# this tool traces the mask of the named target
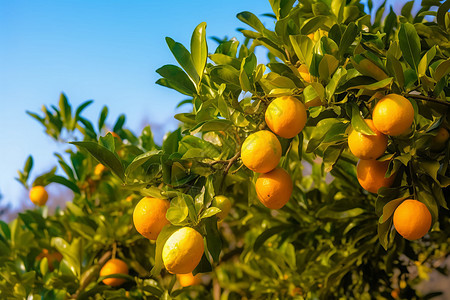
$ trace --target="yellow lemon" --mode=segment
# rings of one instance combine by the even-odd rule
[[[199,263],[204,252],[203,238],[199,232],[192,228],[188,227],[184,227],[174,232],[167,240],[163,247],[162,254],[163,263],[168,272],[174,274],[184,274],[191,273]]]

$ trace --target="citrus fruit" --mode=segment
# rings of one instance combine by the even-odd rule
[[[278,167],[273,170],[265,174],[261,174],[257,180],[255,185],[257,194],[260,201],[263,205],[271,209],[279,209],[283,207],[289,200],[292,193],[293,188],[293,184],[290,175],[283,169]]]
[[[449,134],[448,130],[442,127],[441,127],[437,130],[437,134],[433,137],[431,146],[431,150],[437,151],[442,150],[445,146],[446,143],[449,138]]]
[[[307,118],[306,110],[304,104],[294,97],[290,96],[283,96],[275,99],[268,105],[265,115],[265,121],[269,128],[276,134],[284,138],[292,138],[298,134],[305,126]]]
[[[393,220],[394,226],[397,232],[406,239],[410,240],[414,240],[422,238],[429,230],[431,226],[432,218],[431,214],[425,204],[417,200],[405,200],[397,207],[394,213]]]
[[[100,276],[106,276],[114,274],[127,274],[128,276],[128,268],[127,264],[123,261],[119,259],[110,259],[110,260],[106,262],[100,271]],[[126,280],[123,278],[107,278],[102,281],[105,285],[113,286],[113,287],[122,285]]]
[[[168,238],[163,247],[162,254],[163,263],[168,272],[175,274],[184,274],[191,273],[199,263],[204,252],[203,236],[193,228],[188,227],[184,227],[177,230]]]
[[[197,285],[201,283],[201,273],[197,273],[195,276],[191,273],[186,273],[188,274],[177,274],[176,276],[181,286],[184,287],[195,285]]]
[[[366,119],[365,121],[366,123],[376,135],[366,135],[353,129],[348,138],[348,145],[351,152],[358,158],[367,160],[372,159],[376,159],[382,155],[385,151],[387,147],[388,141],[387,136],[378,131],[374,126],[372,120]]]
[[[384,187],[389,187],[392,185],[395,178],[395,174],[392,174],[389,178],[385,178],[385,175],[388,169],[389,161],[365,160],[361,159],[358,163],[357,168],[357,178],[361,186],[366,190],[372,193],[377,193],[379,188]]]
[[[307,66],[308,65],[302,64],[298,67],[297,71],[298,70],[299,72],[301,77],[305,82],[310,83],[312,82],[310,72],[309,74],[309,70]]]
[[[170,206],[170,202],[166,200],[157,198],[148,197],[144,197],[139,201],[134,210],[133,215],[133,219],[134,225],[137,231],[142,235],[147,238],[151,240],[156,240],[163,227],[170,222],[166,218],[166,212]]]
[[[219,195],[220,196],[215,196],[213,200],[212,201],[212,206],[216,207],[222,210],[218,213],[216,215],[219,221],[223,220],[228,214],[231,208],[231,202],[229,198],[228,197]]]
[[[36,205],[41,206],[45,205],[48,199],[48,194],[47,192],[43,186],[36,186],[32,187],[29,193],[29,197],[32,202]]]
[[[248,136],[244,142],[241,149],[241,158],[244,165],[251,170],[258,173],[265,173],[274,169],[278,164],[281,157],[282,148],[280,143],[277,138],[272,132],[265,130],[261,130]]]
[[[106,167],[102,164],[100,163],[96,165],[94,169],[94,175],[98,176],[102,175],[102,174],[106,169]]]
[[[397,136],[407,132],[414,120],[414,110],[410,101],[401,95],[395,94],[389,94],[378,101],[373,110],[372,114],[374,126],[381,132],[387,135]]]

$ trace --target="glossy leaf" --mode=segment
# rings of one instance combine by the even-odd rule
[[[70,143],[85,149],[101,163],[111,169],[111,171],[119,177],[123,182],[124,178],[124,168],[121,162],[114,153],[110,151],[105,147],[93,142],[72,142]]]
[[[413,25],[408,23],[402,23],[399,30],[398,35],[400,48],[402,51],[404,58],[413,69],[417,71],[420,58],[421,45],[420,44],[420,39]]]

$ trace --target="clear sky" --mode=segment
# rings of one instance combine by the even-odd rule
[[[3,196],[1,203],[9,202],[17,209],[27,197],[26,191],[14,178],[29,154],[33,155],[35,163],[31,178],[33,178],[57,164],[53,152],[63,152],[64,145],[58,145],[45,135],[39,123],[25,114],[26,110],[40,112],[42,105],[57,105],[60,92],[65,93],[74,107],[91,98],[96,101],[82,114],[90,120],[96,120],[103,105],[109,106],[110,115],[107,123],[112,124],[120,113],[127,115],[126,127],[138,133],[148,123],[158,132],[157,137],[160,141],[163,133],[176,128],[177,124],[173,117],[176,104],[186,97],[154,83],[159,77],[155,70],[165,64],[177,64],[166,45],[164,38],[168,36],[188,46],[192,31],[200,22],[207,21],[207,36],[230,37],[235,36],[242,41],[242,36],[234,29],[244,26],[236,17],[237,13],[248,10],[259,16],[271,11],[268,0],[234,0],[222,1],[200,0],[195,1],[115,0],[62,0],[46,1],[0,0],[0,131],[1,137],[0,158],[0,192]],[[215,42],[208,39],[210,53],[217,46]],[[271,27],[271,19],[261,17],[262,22]]]

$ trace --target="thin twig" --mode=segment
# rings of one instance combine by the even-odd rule
[[[446,102],[430,97],[421,95],[413,94],[410,93],[405,95],[408,97],[409,97],[417,99],[431,102],[443,105],[450,106],[450,102]]]
[[[234,162],[236,162],[239,158],[241,153],[240,149],[231,159],[230,158],[228,164],[225,170],[224,171],[224,176],[226,176],[226,175]]]

